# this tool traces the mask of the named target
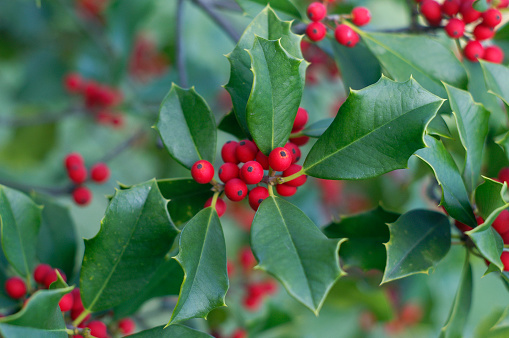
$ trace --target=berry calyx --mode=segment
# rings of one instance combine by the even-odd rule
[[[504,271],[509,271],[509,251],[503,251],[503,252],[500,258],[504,266]]]
[[[442,18],[441,7],[439,3],[433,0],[426,0],[424,1],[423,1],[420,7],[421,14],[425,17],[426,21],[432,26],[438,26],[440,23]]]
[[[64,162],[65,162],[65,166],[67,170],[70,170],[77,167],[81,167],[84,166],[84,160],[82,156],[78,153],[73,152],[67,155]]]
[[[226,183],[224,188],[225,194],[230,200],[235,201],[240,201],[246,197],[248,190],[246,183],[240,179],[236,178],[230,180]]]
[[[494,35],[495,34],[493,28],[485,25],[483,24],[479,24],[474,28],[473,33],[474,36],[476,40],[481,41],[489,39],[491,39]]]
[[[281,147],[278,147],[271,151],[269,155],[269,166],[276,171],[283,171],[287,169],[288,169],[292,162],[293,158],[290,152],[285,148]]]
[[[192,166],[191,170],[191,174],[194,180],[198,183],[202,184],[206,184],[210,182],[213,178],[214,174],[214,168],[211,163],[206,160],[200,160],[196,162]]]
[[[461,4],[461,0],[445,0],[442,5],[441,8],[442,13],[448,16],[452,17],[459,13],[460,8]]]
[[[90,334],[95,337],[100,338],[107,338],[108,336],[107,329],[106,325],[103,322],[96,320],[90,322],[87,326],[90,330]]]
[[[118,323],[119,330],[120,330],[122,334],[127,335],[132,334],[134,331],[136,326],[134,321],[130,318],[123,318],[125,319],[121,319]]]
[[[259,163],[260,163],[263,169],[265,170],[269,170],[269,165],[268,156],[267,156],[260,151],[259,151],[256,156],[255,160]]]
[[[225,213],[227,206],[226,208],[226,204],[224,200],[220,198],[217,198],[215,208],[219,218],[220,217]],[[204,206],[204,208],[210,207],[212,205],[212,201],[213,199],[211,196],[206,202]]]
[[[358,26],[363,26],[369,23],[371,18],[371,14],[369,10],[367,8],[363,7],[356,7],[351,11],[352,21],[353,23]]]
[[[68,175],[71,181],[76,184],[80,184],[86,181],[87,177],[87,170],[84,166],[80,166],[78,167],[74,167],[68,170]]]
[[[289,141],[298,146],[300,146],[304,145],[309,141],[309,137],[307,136],[302,136],[298,137],[290,138]]]
[[[306,34],[309,38],[311,40],[316,42],[321,40],[325,37],[327,30],[324,24],[320,22],[311,22],[306,28]]]
[[[297,187],[291,186],[287,184],[279,184],[277,185],[276,186],[276,190],[278,194],[282,196],[287,197],[294,195],[297,191]]]
[[[258,152],[258,148],[255,143],[249,140],[243,140],[239,142],[239,144],[236,149],[236,157],[239,161],[244,163],[250,161],[254,160]]]
[[[73,294],[69,293],[67,294],[66,294],[60,299],[59,304],[60,309],[62,312],[66,312],[71,310],[73,306],[74,300]]]
[[[247,184],[256,184],[260,182],[263,178],[264,173],[263,168],[260,163],[259,163],[255,161],[249,161],[244,164],[241,169],[241,173],[240,175],[243,181]]]
[[[483,58],[484,54],[484,48],[480,42],[473,40],[472,40],[468,42],[464,48],[464,54],[467,59],[473,62],[477,62],[479,58]]]
[[[313,2],[308,6],[307,11],[307,15],[309,19],[315,22],[319,21],[325,18],[327,12],[326,8],[322,3],[318,2]]]
[[[253,210],[257,211],[259,206],[263,201],[265,199],[270,196],[267,188],[260,186],[253,189],[249,192],[248,198],[249,204]]]
[[[483,23],[483,25],[485,25],[493,28],[499,24],[502,20],[502,15],[500,11],[494,8],[491,8],[482,13]]]
[[[231,162],[232,163],[238,164],[240,162],[239,161],[236,156],[236,149],[239,144],[238,142],[234,141],[227,141],[223,146],[221,150],[221,156],[224,162],[227,163]]]
[[[298,108],[298,110],[293,124],[292,131],[293,133],[303,130],[308,120],[308,115],[307,111],[303,108]]]
[[[92,195],[91,191],[87,188],[83,186],[82,186],[75,188],[72,193],[73,198],[76,203],[76,204],[84,206],[89,204],[91,200],[92,196]]]
[[[504,233],[509,231],[509,210],[506,209],[501,212],[493,222],[492,225],[495,230],[500,234]]]
[[[44,282],[45,275],[50,271],[52,270],[52,267],[50,265],[46,264],[38,264],[34,270],[33,276],[36,283],[41,284],[45,283]]]
[[[488,47],[484,50],[484,54],[483,59],[487,61],[500,64],[503,62],[504,58],[504,53],[502,49],[499,47],[494,45]]]
[[[307,175],[301,175],[294,179],[289,181],[285,182],[286,185],[291,186],[298,187],[304,185],[307,180]],[[292,164],[288,169],[283,172],[282,176],[284,177],[288,177],[292,175],[297,173],[302,170],[302,166],[296,164]]]
[[[220,179],[223,183],[225,183],[234,178],[238,178],[239,176],[239,171],[240,171],[236,163],[228,162],[226,163],[225,163],[220,167],[218,171],[218,175]]]
[[[285,146],[285,148],[289,150],[292,155],[292,164],[297,162],[300,160],[301,154],[300,148],[296,145],[290,142],[288,142]]]
[[[457,39],[463,36],[465,31],[465,23],[461,20],[456,18],[452,18],[447,24],[445,27],[445,30],[450,37],[453,38]]]
[[[347,47],[353,48],[359,41],[359,35],[350,27],[345,24],[341,24],[336,27],[334,34],[336,39],[338,43]]]
[[[5,289],[8,296],[14,299],[19,299],[23,298],[26,294],[27,290],[26,285],[23,279],[19,277],[15,276],[16,277],[11,277],[6,280],[5,285]]]
[[[97,183],[103,183],[107,181],[109,179],[110,173],[109,167],[104,163],[98,163],[94,165],[93,165],[91,169],[91,179]]]

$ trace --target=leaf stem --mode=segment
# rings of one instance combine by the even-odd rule
[[[277,182],[278,184],[282,184],[286,182],[291,181],[303,175],[305,175],[305,173],[304,169],[302,169],[296,173],[286,177],[279,177],[277,178]]]
[[[81,323],[90,313],[90,311],[88,309],[84,309],[80,315],[72,322],[72,325],[76,327],[81,324]]]
[[[221,192],[215,192],[212,199],[211,207],[214,209],[216,209],[216,204],[218,197],[220,193]]]

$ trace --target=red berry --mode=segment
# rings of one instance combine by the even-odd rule
[[[213,178],[214,174],[214,168],[211,163],[205,160],[200,160],[196,162],[195,162],[191,169],[191,174],[194,180],[198,183],[202,184],[206,184],[210,182]]]
[[[287,185],[296,187],[301,186],[307,181],[307,175],[302,175],[290,181],[284,183]],[[298,172],[302,169],[302,166],[296,164],[292,164],[288,169],[284,171],[282,175],[283,177],[287,177],[292,175]]]
[[[481,41],[485,40],[490,39],[494,36],[494,32],[493,28],[486,26],[483,24],[479,24],[474,28],[473,33],[474,36],[476,40]]]
[[[406,303],[401,310],[400,315],[400,320],[407,325],[410,326],[414,325],[421,321],[423,317],[423,311],[422,307],[418,304],[412,303]]]
[[[450,37],[453,38],[457,39],[463,36],[464,34],[465,28],[465,24],[462,20],[455,18],[450,19],[450,20],[445,27],[445,30]]]
[[[218,175],[220,179],[223,183],[225,183],[234,178],[238,178],[239,176],[239,169],[236,163],[228,162],[226,163],[225,163],[219,168]]]
[[[49,289],[50,285],[54,282],[57,281],[58,277],[57,274],[54,269],[49,270],[44,277],[44,279],[43,283],[46,289]]]
[[[247,184],[256,184],[260,182],[263,178],[264,172],[263,168],[260,163],[259,163],[255,161],[249,161],[242,166],[241,171],[241,177],[243,181]]]
[[[39,264],[35,269],[33,274],[35,282],[41,284],[43,284],[45,275],[51,270],[52,270],[52,267],[50,265],[44,264]]]
[[[318,2],[313,2],[308,6],[307,10],[307,14],[310,20],[314,21],[314,22],[322,20],[326,16],[327,12],[326,8],[322,3]]]
[[[324,24],[320,22],[311,22],[306,28],[306,34],[309,38],[311,40],[316,42],[322,40],[325,36],[327,32],[327,30]]]
[[[309,141],[309,137],[307,136],[302,136],[300,137],[290,138],[289,141],[298,146],[300,146],[304,145]]]
[[[78,167],[74,167],[68,170],[68,175],[71,181],[76,184],[80,184],[86,181],[87,177],[87,170],[84,166],[80,166]]]
[[[246,197],[248,191],[246,183],[240,179],[236,178],[230,180],[226,183],[224,188],[225,194],[230,200],[235,201],[240,201]]]
[[[306,110],[302,108],[298,108],[298,110],[293,124],[292,131],[293,132],[297,132],[303,130],[308,120],[308,114]]]
[[[473,228],[457,220],[455,220],[455,226],[462,232],[464,232],[472,230]]]
[[[91,176],[92,180],[98,183],[103,183],[107,181],[109,179],[110,173],[109,167],[104,163],[98,163],[91,167]]]
[[[82,91],[84,86],[84,81],[80,74],[76,73],[70,73],[65,76],[64,81],[64,85],[66,90],[70,93],[78,93]]]
[[[352,48],[353,47],[358,43],[359,39],[359,35],[350,27],[344,24],[341,24],[336,27],[334,34],[335,34],[335,38],[337,42],[344,46]]]
[[[239,260],[242,267],[245,272],[249,271],[250,270],[255,266],[257,262],[255,257],[254,256],[250,247],[246,246],[240,250],[239,256]]]
[[[500,11],[496,9],[492,8],[491,8],[482,13],[483,23],[483,25],[485,25],[493,28],[494,27],[498,25],[502,20],[502,15]]]
[[[503,252],[500,258],[501,258],[502,262],[504,266],[504,271],[509,271],[509,251],[503,251]]]
[[[294,195],[297,191],[297,187],[292,186],[285,184],[280,184],[276,185],[276,190],[279,195],[287,197]]]
[[[278,286],[276,282],[273,280],[271,279],[264,282],[260,283],[260,285],[262,288],[264,293],[269,295],[273,294],[277,292]]]
[[[509,231],[507,232],[503,232],[505,233],[500,234],[503,240],[504,244],[509,244]]]
[[[254,160],[258,152],[258,148],[255,143],[249,140],[243,140],[239,142],[239,144],[236,149],[236,157],[239,161],[244,163],[250,161]]]
[[[239,144],[238,142],[234,141],[227,141],[223,146],[221,151],[221,155],[224,162],[227,163],[229,162],[237,164],[239,163],[239,161],[236,156],[236,149]]]
[[[484,50],[484,54],[483,59],[490,62],[497,63],[499,64],[503,62],[504,58],[504,54],[503,50],[499,47],[494,45],[488,47]],[[507,173],[506,179],[502,180],[504,181],[508,181],[509,179],[509,173]],[[509,168],[505,168],[508,169],[509,171]]]
[[[70,316],[72,320],[76,320],[81,314],[84,310],[82,309],[74,309],[74,307],[71,311]],[[88,321],[91,317],[91,316],[89,313],[82,321],[81,323],[84,323]],[[84,327],[84,326],[80,324],[78,327]]]
[[[231,338],[247,338],[248,336],[247,331],[239,328],[240,329],[236,329],[232,334]]]
[[[78,153],[71,153],[67,155],[65,159],[65,166],[67,170],[70,170],[74,168],[84,166],[84,160],[82,156]]]
[[[80,310],[80,311],[84,309],[84,307],[81,299],[80,290],[79,288],[74,288],[71,292],[71,293],[73,296],[73,303],[72,310]]]
[[[459,11],[461,4],[461,0],[445,0],[442,5],[441,8],[442,13],[446,15],[451,17],[456,15]]]
[[[107,338],[108,336],[107,329],[106,325],[102,322],[97,320],[94,320],[87,324],[87,326],[90,330],[90,334],[95,337],[100,338]]]
[[[430,25],[434,26],[439,25],[442,18],[441,7],[439,3],[433,0],[427,0],[423,1],[420,7],[421,14],[422,14]]]
[[[263,202],[263,200],[270,196],[267,188],[261,186],[257,186],[259,187],[256,187],[250,191],[248,197],[249,203],[252,209],[256,211],[261,203]]]
[[[260,306],[262,304],[263,298],[259,296],[256,296],[248,294],[244,299],[243,302],[244,307],[249,311],[256,311]]]
[[[500,234],[504,233],[509,231],[509,210],[506,209],[501,212],[493,222],[492,225],[495,230]]]
[[[229,260],[227,260],[227,273],[229,278],[231,278],[235,272],[235,267],[233,263]]]
[[[276,171],[283,171],[287,169],[291,165],[293,158],[293,157],[289,151],[285,148],[281,147],[278,147],[271,151],[271,152],[269,156],[269,166]]]
[[[118,322],[118,326],[122,334],[127,335],[129,335],[133,333],[135,329],[135,322],[130,318],[123,318],[125,319],[122,319]]]
[[[369,23],[371,18],[371,14],[369,10],[367,8],[363,7],[355,7],[352,11],[351,13],[352,17],[352,21],[355,25],[359,26],[363,26]]]
[[[471,23],[477,20],[481,17],[481,12],[477,11],[473,7],[474,0],[464,0],[460,8],[460,12],[462,16],[463,21],[467,24]]]
[[[27,290],[26,285],[23,279],[19,277],[15,276],[16,277],[11,277],[6,280],[5,285],[5,289],[8,296],[14,299],[18,299],[23,298],[26,294]]]
[[[473,62],[477,62],[478,58],[483,58],[484,54],[484,48],[480,42],[473,40],[472,40],[468,42],[464,48],[464,54],[467,59]]]
[[[263,169],[265,170],[269,170],[269,164],[268,157],[260,151],[259,151],[256,156],[255,160],[259,163],[260,163]]]
[[[292,164],[297,162],[300,160],[301,154],[300,148],[296,145],[290,142],[288,142],[285,146],[285,147],[292,155]]]
[[[500,181],[504,182],[508,182],[509,185],[509,167],[504,167],[499,171],[498,176],[497,176]]]
[[[218,217],[220,217],[225,213],[226,209],[226,204],[224,200],[220,198],[217,198],[215,208],[218,215]],[[212,205],[212,201],[213,199],[211,196],[206,202],[204,206],[204,208],[210,207]]]
[[[92,195],[91,191],[87,188],[83,186],[82,186],[75,188],[72,193],[73,198],[77,205],[87,205],[91,202]]]
[[[59,302],[59,305],[60,309],[62,312],[66,312],[72,309],[74,301],[74,298],[72,294],[70,293],[68,293],[63,296]]]
[[[67,278],[66,275],[62,269],[59,268],[57,269],[60,275],[65,282],[67,282]]]
[[[496,7],[500,9],[509,7],[509,0],[499,0],[498,6]]]

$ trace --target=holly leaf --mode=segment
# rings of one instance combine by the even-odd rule
[[[492,338],[497,337],[506,337],[509,333],[509,307],[506,307],[495,324],[488,332],[488,337]]]
[[[305,135],[310,137],[319,138],[331,124],[333,122],[334,118],[325,118],[327,119],[323,119],[311,124],[304,129],[301,133]]]
[[[457,167],[453,159],[444,146],[442,142],[430,136],[425,136],[425,142],[429,146],[414,153],[431,167],[439,184],[442,188],[442,196],[440,204],[444,207],[451,217],[458,220],[463,223],[473,227],[477,226],[477,222],[474,215],[473,210],[470,204],[468,194],[464,183]]]
[[[273,275],[283,284],[291,296],[318,314],[328,292],[339,277],[344,273],[339,267],[338,248],[345,239],[328,239],[300,209],[281,198],[272,196],[265,199],[260,206],[254,218],[251,229],[251,245],[253,252],[259,263],[257,267]]]
[[[417,150],[424,147],[423,134],[427,124],[436,114],[442,104],[443,100],[425,90],[415,80],[411,79],[403,83],[397,83],[383,76],[376,84],[359,91],[352,91],[338,113],[331,125],[316,142],[310,151],[303,165],[305,171],[308,175],[325,179],[363,179],[375,177],[393,170],[407,167],[408,158]]]
[[[509,81],[506,80],[509,78],[509,68],[503,65],[491,63],[480,60],[480,63],[483,70],[486,86],[489,92],[495,95],[504,101],[506,105],[509,105]]]
[[[504,151],[506,155],[506,156],[509,160],[509,132],[507,132],[502,135],[496,138],[495,141]]]
[[[430,122],[427,127],[426,130],[429,135],[438,135],[436,136],[452,139],[452,136],[448,127],[442,116],[443,115],[437,114]]]
[[[160,135],[164,145],[174,159],[189,170],[195,162],[202,159],[213,163],[215,157],[217,134],[215,119],[210,109],[204,99],[195,91],[194,87],[187,90],[181,88],[173,83],[170,91],[163,100],[161,106],[158,120],[155,126]]]
[[[488,123],[490,114],[481,104],[474,102],[472,95],[467,91],[456,88],[444,83],[448,95],[451,108],[455,117],[461,142],[466,152],[465,161],[462,175],[469,191],[473,191],[479,181],[482,161],[483,150],[488,132]]]
[[[419,273],[428,273],[449,251],[451,244],[451,237],[450,224],[448,218],[442,213],[426,210],[420,210],[416,209],[408,212],[400,216],[396,222],[389,224],[390,236],[389,242],[385,244],[387,252],[387,261],[385,271],[383,277],[382,284],[411,275]]]
[[[253,80],[253,86],[246,107],[248,129],[259,149],[267,155],[277,147],[283,147],[288,140],[303,93],[305,78],[305,67],[301,67],[304,60],[293,57],[282,47],[281,40],[269,40],[256,36],[252,47],[248,52],[251,58],[251,68],[254,75]]]
[[[129,337],[134,338],[175,338],[179,337],[194,338],[211,338],[212,336],[200,331],[181,325],[172,325],[168,327],[160,326],[151,329],[145,330],[129,336]]]
[[[179,253],[175,258],[184,269],[184,280],[181,287],[178,301],[174,309],[170,320],[167,326],[188,320],[192,318],[205,318],[209,312],[218,307],[225,306],[225,296],[229,286],[227,271],[226,249],[223,231],[217,213],[211,206],[202,210],[188,222],[182,231],[179,242]]]
[[[0,185],[0,215],[1,239],[2,249],[6,258],[12,267],[21,275],[28,280],[35,265],[36,259],[36,251],[38,240],[38,235],[41,222],[41,207],[37,206],[28,196],[16,190]]]
[[[81,296],[85,309],[93,312],[105,310],[115,306],[131,298],[147,285],[169,251],[178,232],[172,222],[167,210],[167,202],[161,194],[154,179],[125,190],[117,190],[107,209],[104,217],[101,222],[101,228],[98,234],[93,238],[85,241],[85,252],[80,277]]]
[[[477,11],[484,12],[492,6],[489,4],[488,4],[487,0],[475,0],[473,4],[473,8],[477,10]]]
[[[268,5],[279,12],[284,13],[296,19],[302,20],[302,16],[297,7],[289,0],[235,0],[245,13],[253,17],[256,15]]]
[[[218,129],[230,134],[234,136],[239,140],[244,139],[249,137],[245,134],[242,129],[233,110],[223,116],[218,126]]]
[[[330,238],[347,238],[348,240],[342,244],[339,253],[340,257],[344,262],[346,266],[357,266],[366,270],[375,269],[384,270],[386,259],[386,252],[384,244],[389,241],[390,235],[389,230],[386,224],[395,222],[400,215],[386,210],[379,206],[375,209],[356,215],[345,217],[338,222],[334,222],[325,227],[322,231]]]

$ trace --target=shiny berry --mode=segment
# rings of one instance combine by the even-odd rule
[[[320,22],[311,22],[306,28],[306,34],[309,38],[311,40],[316,42],[321,40],[325,37],[327,30],[324,24]]]
[[[65,159],[65,166],[67,170],[70,170],[74,168],[84,166],[84,160],[82,156],[78,153],[71,153],[67,155]]]
[[[236,149],[239,144],[238,142],[234,141],[227,141],[223,146],[221,150],[221,156],[224,162],[227,163],[229,162],[237,164],[239,163],[239,161],[236,156]]]
[[[259,187],[256,187],[250,191],[248,196],[249,204],[250,205],[252,209],[256,211],[261,203],[265,198],[269,197],[269,193],[267,188],[261,186],[257,186]]]
[[[371,18],[371,14],[369,10],[367,8],[363,7],[356,7],[351,11],[352,21],[353,23],[358,26],[363,26],[369,23]]]
[[[278,147],[271,151],[271,152],[269,156],[269,166],[276,171],[283,171],[287,169],[291,165],[293,158],[290,152],[285,148],[281,147]]]
[[[300,160],[301,154],[300,148],[296,145],[290,142],[288,142],[285,146],[286,149],[289,150],[292,156],[292,164],[297,162]]]
[[[256,156],[255,160],[259,163],[260,163],[263,169],[265,170],[269,170],[269,166],[268,157],[260,151],[259,151]]]
[[[91,167],[91,179],[97,183],[103,183],[107,181],[109,179],[110,173],[109,167],[104,163],[97,163]]]
[[[441,9],[442,13],[446,15],[451,17],[454,16],[459,13],[460,8],[461,4],[461,0],[445,0],[441,6]]]
[[[473,33],[474,36],[476,40],[481,41],[490,39],[495,35],[494,31],[492,27],[485,26],[484,24],[479,24],[474,28]]]
[[[500,11],[496,9],[492,8],[491,8],[482,13],[483,23],[483,25],[485,25],[493,28],[499,24],[502,20],[502,15]]]
[[[23,298],[26,294],[27,290],[26,285],[23,279],[19,277],[15,276],[16,277],[11,277],[6,280],[5,285],[5,289],[8,296],[14,299],[18,299]]]
[[[509,210],[506,209],[501,212],[493,222],[492,225],[495,230],[500,234],[504,233],[509,231]]]
[[[214,168],[211,163],[205,160],[200,160],[196,162],[192,166],[191,170],[191,174],[194,180],[198,183],[202,184],[206,184],[210,182],[213,178],[214,174]]]
[[[457,39],[463,36],[464,34],[465,28],[465,24],[462,20],[455,18],[450,19],[450,20],[445,27],[445,30],[450,37],[453,38]]]
[[[503,182],[507,182],[509,185],[509,167],[503,167],[499,172],[497,177],[503,184]]]
[[[88,175],[87,174],[87,170],[84,166],[80,166],[78,167],[74,167],[68,170],[68,175],[71,181],[76,184],[80,184],[86,181]]]
[[[473,7],[474,0],[465,0],[467,1],[463,1],[460,8],[460,12],[462,16],[463,21],[467,24],[471,23],[477,20],[481,17],[481,12],[477,11]]]
[[[493,45],[491,46],[490,46],[485,49],[483,59],[490,62],[497,63],[499,64],[503,62],[504,58],[504,53],[503,51],[500,47]],[[509,179],[506,179],[507,182]]]
[[[309,137],[307,136],[299,136],[301,137],[290,138],[289,141],[298,146],[300,146],[304,145],[309,141]]]
[[[248,336],[248,334],[246,330],[239,328],[232,333],[232,334],[231,338],[247,338]]]
[[[243,140],[241,141],[240,141],[238,146],[236,149],[236,156],[239,161],[244,163],[250,161],[254,160],[258,152],[258,148],[255,143],[249,140]]]
[[[477,62],[478,58],[483,58],[484,54],[484,48],[480,42],[473,40],[472,40],[468,42],[464,48],[464,54],[467,59],[473,62]]]
[[[238,178],[239,176],[239,169],[236,163],[228,162],[226,163],[225,163],[220,167],[218,171],[218,175],[220,179],[223,183],[225,183],[234,178]]]
[[[240,179],[236,178],[230,180],[226,183],[224,188],[225,194],[230,200],[235,201],[240,201],[246,197],[248,190],[246,183]]]
[[[88,323],[87,326],[90,330],[90,334],[95,337],[100,338],[107,338],[108,336],[106,324],[100,321],[96,320],[95,320]]]
[[[336,27],[334,34],[335,34],[335,38],[337,42],[344,46],[352,48],[353,47],[359,42],[359,35],[350,27],[344,24],[341,24]]]
[[[303,130],[308,120],[308,115],[307,111],[303,108],[298,108],[298,110],[293,124],[292,131],[293,132],[297,132]]]
[[[38,265],[37,265],[34,271],[33,275],[35,282],[39,284],[43,284],[45,275],[51,270],[52,270],[52,267],[50,265],[44,264],[40,264]]]
[[[56,271],[53,269],[49,270],[44,277],[44,279],[43,283],[46,289],[49,289],[50,285],[54,282],[57,281],[58,277]]]
[[[224,200],[220,198],[217,198],[216,202],[215,209],[218,215],[218,217],[220,217],[225,213],[226,209],[226,204]],[[206,202],[204,206],[204,208],[210,207],[212,205],[212,201],[213,199],[211,196]]]
[[[313,2],[308,6],[307,11],[308,18],[313,21],[316,22],[321,20],[324,19],[327,13],[326,7],[323,4],[319,2]]]
[[[301,175],[294,179],[284,183],[287,185],[297,187],[302,186],[307,180],[307,175]],[[287,177],[297,173],[297,172],[301,171],[302,167],[302,166],[296,164],[292,164],[288,169],[284,171],[282,175],[283,177]]]
[[[503,251],[503,252],[500,258],[504,266],[504,271],[509,271],[509,251]]]
[[[92,195],[91,191],[87,188],[83,186],[82,186],[75,188],[72,193],[73,198],[77,205],[87,205],[91,202]]]
[[[280,184],[276,185],[276,190],[279,195],[287,197],[294,195],[297,191],[297,187],[292,186],[285,184]]]
[[[84,308],[81,297],[79,288],[74,288],[71,292],[71,293],[73,296],[73,304],[72,309],[75,310],[83,310]]]
[[[264,172],[263,168],[260,163],[259,163],[255,161],[249,161],[244,164],[241,169],[241,175],[240,175],[243,181],[247,184],[256,184],[260,182],[263,178]]]
[[[499,2],[497,6],[497,8],[501,9],[509,7],[509,0],[499,0]]]
[[[59,302],[59,306],[61,311],[64,312],[70,311],[72,309],[74,301],[74,298],[72,294],[70,293],[68,293],[63,296]]]
[[[135,322],[130,318],[123,318],[125,319],[121,319],[118,323],[119,331],[120,329],[121,333],[125,335],[129,335],[133,333],[135,329]]]
[[[64,85],[66,90],[70,93],[78,93],[82,91],[85,83],[83,79],[80,74],[76,73],[70,73],[65,76],[64,81]]]
[[[439,25],[442,18],[441,7],[439,3],[433,0],[427,0],[423,1],[420,7],[421,14],[423,15],[428,23],[433,26]]]

